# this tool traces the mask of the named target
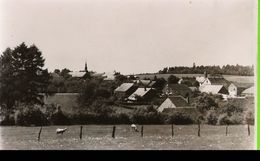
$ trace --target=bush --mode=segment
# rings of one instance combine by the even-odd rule
[[[217,124],[220,125],[226,125],[230,123],[230,121],[228,115],[225,113],[224,113],[220,115],[219,116]]]
[[[14,125],[15,125],[15,119],[13,114],[7,114],[9,115],[2,116],[2,118],[0,124],[1,125],[7,126]]]
[[[170,124],[172,123],[178,125],[193,124],[194,122],[194,120],[188,115],[184,113],[180,112],[175,112],[171,114],[169,114],[165,117],[167,117],[165,121],[165,122]]]
[[[140,108],[135,110],[132,115],[131,118],[131,122],[141,124],[159,124],[164,123],[164,120],[163,115],[158,112],[157,111],[153,106],[149,106],[145,108]]]
[[[70,124],[69,119],[59,108],[58,110],[51,115],[50,120],[51,124],[56,125],[66,125]]]
[[[255,122],[254,115],[254,110],[249,110],[245,112],[245,121],[247,124],[254,125],[254,120]]]
[[[215,110],[209,110],[206,115],[206,123],[212,125],[216,125],[218,121],[218,116]]]
[[[48,125],[49,123],[46,117],[42,111],[40,110],[40,106],[34,105],[24,105],[20,107],[19,108],[16,112],[15,117],[15,124],[18,125],[25,126],[29,126],[33,125],[38,126]]]

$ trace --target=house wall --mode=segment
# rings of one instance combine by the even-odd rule
[[[230,96],[233,97],[237,96],[237,88],[233,83],[229,85],[231,86],[228,87],[228,91]]]

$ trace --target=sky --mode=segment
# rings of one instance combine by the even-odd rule
[[[23,42],[29,45],[35,44],[42,52],[45,62],[45,67],[50,70],[67,68],[76,71],[84,69],[85,60],[87,62],[89,70],[100,72],[118,71],[124,74],[131,74],[157,72],[165,67],[178,66],[192,66],[194,61],[197,65],[223,65],[230,64],[251,65],[255,64],[256,58],[257,36],[256,32],[257,24],[257,0],[21,0],[0,0],[0,44],[1,54],[8,47],[13,48]]]

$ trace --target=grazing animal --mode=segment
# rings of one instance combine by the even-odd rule
[[[132,124],[131,127],[135,132],[138,132],[137,126],[134,124]]]
[[[56,134],[62,134],[68,129],[66,128],[62,129],[58,128],[57,130],[56,128]]]

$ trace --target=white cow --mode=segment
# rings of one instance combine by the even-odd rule
[[[58,128],[57,130],[56,128],[56,134],[62,134],[68,129],[66,128],[62,129]]]
[[[131,127],[135,132],[138,132],[138,129],[136,125],[134,124],[132,124]]]

